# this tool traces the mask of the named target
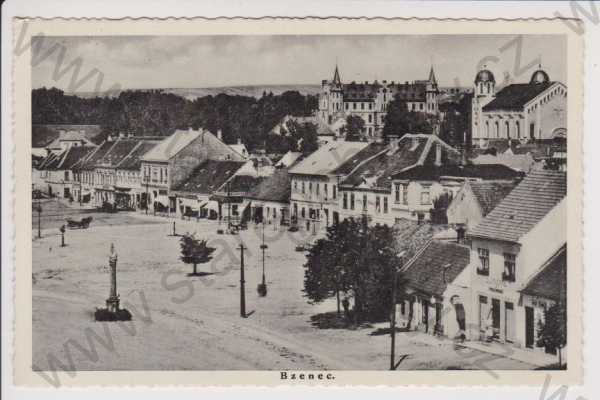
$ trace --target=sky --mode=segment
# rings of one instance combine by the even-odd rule
[[[427,78],[432,64],[440,86],[471,86],[477,70],[484,64],[495,74],[497,82],[501,82],[507,73],[514,82],[527,82],[540,62],[552,80],[566,81],[566,38],[558,35],[380,35],[279,35],[223,36],[120,36],[74,37],[36,37],[32,42],[32,87],[57,87],[68,92],[94,91],[98,84],[103,91],[116,84],[124,88],[193,88],[258,85],[303,84],[320,84],[322,79],[331,79],[336,62],[343,82],[372,80],[409,81]],[[73,79],[76,68],[64,71],[74,61],[80,64],[79,76]]]

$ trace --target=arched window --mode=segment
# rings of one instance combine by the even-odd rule
[[[495,137],[498,138],[499,136],[499,123],[497,120],[495,123]]]
[[[509,140],[510,138],[510,130],[509,121],[506,121],[505,124],[506,136]]]
[[[489,121],[486,121],[486,130],[485,128],[486,137],[489,138],[490,136],[490,130]]]
[[[519,140],[521,136],[520,135],[520,125],[519,121],[516,121],[515,124],[516,136]]]

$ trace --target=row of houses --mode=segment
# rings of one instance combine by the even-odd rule
[[[525,348],[535,348],[538,324],[548,306],[564,299],[566,256],[566,172],[532,169],[523,171],[500,164],[467,164],[462,154],[435,135],[408,134],[387,143],[332,141],[325,143],[315,152],[303,157],[297,153],[288,153],[274,166],[264,167],[261,158],[250,157],[206,130],[176,130],[167,138],[124,137],[107,140],[97,146],[86,143],[56,147],[34,168],[34,185],[46,192],[99,207],[107,203],[119,208],[186,218],[226,219],[235,223],[243,221],[263,222],[278,227],[292,224],[316,234],[347,218],[366,218],[369,222],[403,227],[433,223],[451,228],[450,234],[433,236],[402,266],[409,288],[399,306],[399,318],[408,328],[446,336],[501,341]]]

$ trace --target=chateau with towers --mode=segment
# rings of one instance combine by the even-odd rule
[[[407,82],[381,81],[358,83],[353,81],[349,83],[342,83],[337,64],[332,80],[323,80],[319,101],[318,117],[325,123],[331,126],[352,115],[361,117],[365,123],[365,134],[371,140],[380,136],[384,123],[389,103],[397,96],[407,103],[409,111],[422,112],[433,115],[437,115],[439,111],[439,93],[437,81],[432,66],[427,80],[417,80],[411,83]]]
[[[509,84],[496,93],[496,82],[493,73],[485,67],[476,74],[474,85],[474,92],[472,102],[472,144],[476,147],[485,148],[494,142],[518,140],[523,143],[530,143],[548,140],[566,140],[566,125],[567,87],[561,82],[551,81],[547,73],[541,67],[532,74],[529,83]]]

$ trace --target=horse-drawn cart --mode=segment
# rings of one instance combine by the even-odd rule
[[[70,219],[66,219],[68,229],[87,229],[92,221],[93,217],[90,216],[88,217],[83,218],[79,221],[78,221]]]

